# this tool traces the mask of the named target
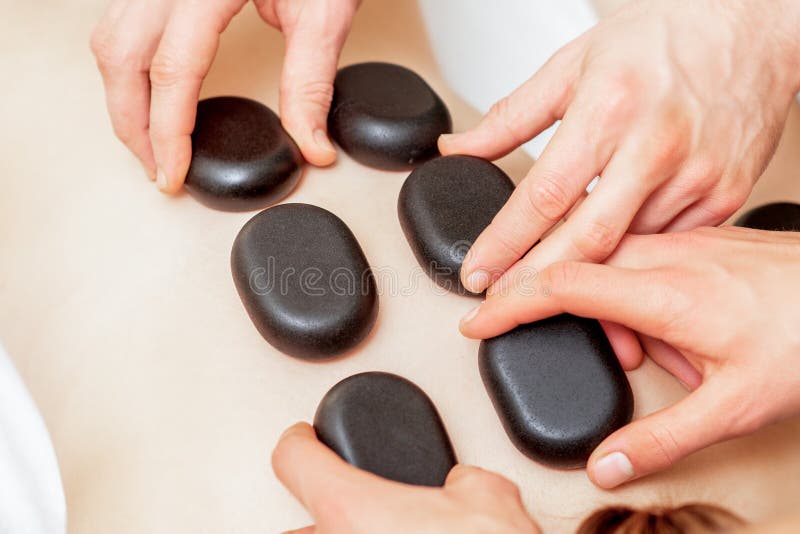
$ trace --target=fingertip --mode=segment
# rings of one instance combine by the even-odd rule
[[[181,173],[179,172],[170,174],[166,173],[163,169],[159,168],[156,173],[155,178],[156,184],[158,188],[162,193],[170,195],[176,194],[181,188],[185,180],[185,173]]]
[[[450,487],[469,481],[475,480],[475,477],[479,477],[487,474],[488,472],[481,468],[476,466],[461,464],[456,464],[451,469],[446,478],[444,485],[446,487]]]
[[[166,194],[176,194],[183,185],[191,163],[192,148],[190,134],[176,138],[157,137],[153,134],[153,148],[157,165],[156,176],[156,184],[160,191]]]
[[[281,473],[293,451],[296,440],[316,440],[316,434],[312,426],[305,422],[298,422],[289,427],[282,433],[277,442],[271,456],[271,463],[274,471],[281,479]]]
[[[477,269],[470,272],[470,270],[462,270],[461,275],[461,281],[464,288],[473,293],[479,294],[486,290],[490,283],[490,277],[489,273],[482,269]]]
[[[445,156],[455,154],[457,153],[458,141],[461,134],[455,133],[448,134],[444,134],[440,135],[437,141],[438,148],[441,155]]]
[[[311,164],[318,167],[323,167],[331,165],[336,161],[337,152],[324,129],[317,129],[309,136],[309,140],[300,145],[301,151],[306,160]]]
[[[462,334],[463,334],[467,337],[473,337],[469,334],[473,333],[473,328],[472,330],[471,325],[480,312],[482,308],[486,301],[482,301],[481,303],[470,310],[462,317],[459,323],[459,328]]]
[[[587,466],[587,475],[593,483],[599,488],[609,490],[617,487],[631,480],[635,477],[635,471],[632,463],[626,454],[620,451],[613,451],[596,458],[593,456]]]
[[[626,327],[613,322],[600,320],[600,323],[620,363],[625,371],[631,371],[636,369],[642,364],[644,357],[644,353],[638,338],[634,332]]]

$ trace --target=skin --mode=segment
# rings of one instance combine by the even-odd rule
[[[651,236],[628,235],[604,265],[573,261],[555,263],[517,289],[494,293],[462,319],[461,330],[467,337],[484,338],[498,335],[519,325],[564,312],[614,322],[638,333],[622,349],[615,347],[626,370],[639,366],[644,352],[680,380],[693,392],[675,405],[638,420],[612,434],[592,453],[587,469],[590,479],[601,488],[613,488],[623,483],[666,468],[691,453],[715,443],[746,434],[800,412],[800,391],[798,387],[800,360],[800,317],[797,313],[796,296],[800,290],[800,233],[760,231],[727,226]]]
[[[195,1],[149,2],[115,1],[92,37],[92,46],[106,85],[110,115],[117,134],[140,159],[151,177],[160,176],[159,185],[166,192],[180,188],[190,158],[190,134],[200,85],[213,59],[220,33],[245,2],[219,2],[210,6]],[[317,532],[357,531],[393,532],[392,528],[404,527],[397,531],[535,532],[535,526],[522,510],[514,485],[503,478],[474,468],[456,467],[443,490],[413,488],[387,482],[347,466],[313,438],[313,431],[307,425],[286,433],[275,452],[274,467],[280,478],[310,510],[317,523]],[[285,32],[288,48],[282,82],[281,115],[286,127],[298,141],[305,156],[312,164],[326,165],[336,156],[323,132],[336,60],[358,2],[345,2],[345,9],[333,2],[256,2],[263,19]],[[738,145],[726,147],[737,153],[737,148],[768,152],[760,166],[768,159],[782,123],[780,106],[767,109],[778,115],[777,121],[770,113],[755,117],[763,121],[758,132],[742,130]],[[627,105],[622,97],[609,103],[608,115],[620,120],[619,123],[595,122],[608,125],[610,130],[622,132],[633,122],[627,114],[638,115],[635,122],[640,122],[638,114],[649,107],[641,104],[641,80],[633,80],[629,88],[624,74],[614,79],[636,105],[631,104],[632,111],[615,113]],[[606,322],[607,329],[617,328],[615,347],[629,346],[620,352],[627,368],[642,360],[640,341],[658,360],[669,361],[669,350],[657,351],[657,341],[641,335],[635,338],[626,328]],[[667,129],[665,149],[654,140],[652,146],[631,146],[627,157],[642,149],[646,155],[639,158],[642,165],[682,151],[672,145],[678,142],[673,129]],[[742,72],[756,80],[761,74],[770,79],[769,92],[774,97],[783,94],[785,84],[793,88],[797,85],[783,78],[780,69],[748,70],[732,60],[741,72],[729,76],[739,82]],[[761,48],[763,37],[787,33],[781,29],[786,21],[775,21],[777,30],[758,34],[754,28],[744,57]],[[697,132],[692,135],[692,147],[718,137],[717,135],[703,136],[701,126],[729,133],[727,125],[695,125]],[[673,370],[687,385],[697,378],[697,369],[675,364]],[[611,52],[602,52],[603,45],[611,47],[611,37],[598,38],[599,44],[592,45],[598,57],[613,56]],[[562,175],[572,172],[566,167],[569,158],[578,159],[585,139],[575,144],[576,152],[563,157]],[[468,498],[473,493],[502,497],[499,502],[471,502]],[[493,114],[511,118],[511,99],[497,106]],[[311,472],[306,469],[307,458],[328,454]],[[721,175],[725,172],[683,171],[670,178],[676,180],[679,175]],[[701,169],[713,168],[713,158],[698,157],[695,165]],[[606,172],[614,158],[595,173],[607,176],[623,174]],[[747,169],[746,162],[758,167],[759,157],[738,160]],[[344,482],[339,486],[333,478],[319,473],[336,473]],[[303,461],[280,460],[293,454],[302,454]],[[497,120],[491,138],[506,128]],[[612,152],[616,156],[616,143],[623,143],[621,134],[607,144],[615,144]],[[790,20],[791,9],[773,9]],[[631,173],[648,174],[632,164],[627,168]],[[754,20],[763,21],[762,12],[749,11]],[[450,141],[458,144],[458,137],[442,140],[443,152]],[[658,128],[639,130],[641,136],[652,135]],[[729,110],[731,102],[718,103],[716,109]],[[527,128],[523,122],[507,122],[513,128]],[[314,17],[322,8],[331,9],[325,17]],[[785,57],[781,49],[774,59],[776,65]],[[312,479],[306,484],[292,473],[304,472],[303,479]],[[328,507],[337,511],[335,526]],[[712,88],[697,91],[701,95],[711,95]],[[790,38],[780,45],[791,49]],[[623,25],[639,28],[628,19]],[[590,140],[602,137],[602,128]],[[476,520],[466,525],[465,515]],[[343,529],[341,512],[348,522]],[[663,94],[675,87],[661,87]],[[669,118],[680,119],[680,115],[666,114]],[[712,55],[719,62],[719,49]],[[687,158],[681,158],[681,164],[688,166]],[[420,512],[409,517],[409,509]],[[377,509],[374,515],[363,508]],[[358,504],[368,502],[374,504],[366,507]],[[648,100],[650,109],[658,107]],[[699,107],[704,102],[696,95]],[[471,479],[472,485],[461,486]],[[570,116],[581,116],[576,110]],[[620,184],[620,195],[626,194]],[[731,98],[734,104],[740,95]],[[656,103],[671,103],[654,99]],[[736,115],[727,111],[723,115]]]
[[[140,160],[150,178],[155,179],[160,190],[172,194],[182,187],[191,159],[191,138],[201,86],[217,52],[220,36],[231,20],[246,5],[246,0],[114,0],[93,33],[91,47],[104,81],[108,110],[115,133]],[[326,124],[338,58],[360,0],[253,0],[263,20],[284,33],[286,45],[280,92],[280,113],[284,126],[297,142],[306,160],[316,166],[330,165],[336,158],[335,150],[328,138]]]
[[[511,151],[558,120],[562,121],[553,139],[507,203],[473,245],[463,264],[461,276],[466,287],[476,293],[501,280],[513,265],[539,269],[562,259],[600,262],[610,255],[626,232],[646,234],[721,224],[742,205],[774,152],[794,94],[800,89],[800,37],[796,30],[800,16],[800,4],[791,0],[724,2],[713,0],[640,0],[629,4],[556,53],[540,71],[507,97],[497,103],[477,126],[463,133],[443,136],[438,144],[443,154],[463,153],[494,159]],[[585,195],[586,186],[597,176],[601,177],[591,195]],[[567,215],[566,223],[554,228]]]
[[[272,464],[277,477],[311,514],[315,524],[292,532],[306,534],[370,534],[378,532],[388,534],[456,532],[467,534],[539,534],[539,528],[525,511],[516,485],[499,475],[471,466],[457,465],[450,472],[443,488],[416,487],[387,480],[351,466],[318,441],[312,427],[306,423],[299,423],[284,431],[273,453]]]

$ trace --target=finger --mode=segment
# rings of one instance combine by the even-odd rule
[[[644,355],[639,339],[633,331],[619,324],[607,321],[599,321],[607,337],[624,370],[629,371],[636,369],[641,365]]]
[[[442,135],[439,140],[439,149],[443,155],[456,154],[468,154],[492,160],[499,158],[536,136],[562,117],[572,97],[573,88],[578,75],[583,46],[580,38],[558,51],[528,80],[508,96],[495,104],[476,126],[462,133]]]
[[[675,377],[689,390],[695,390],[700,387],[703,381],[702,375],[691,363],[687,358],[676,349],[670,345],[660,340],[644,335],[640,335],[642,345],[648,356],[660,366]]]
[[[727,395],[709,382],[674,405],[632,423],[615,432],[599,445],[590,458],[587,467],[587,472],[591,480],[601,488],[610,489],[626,482],[669,467],[689,454],[710,445],[738,435],[734,414],[740,413],[729,399]]]
[[[639,234],[649,234],[659,232],[688,207],[707,194],[709,190],[719,179],[720,173],[709,160],[697,158],[685,166],[679,173],[669,179],[649,197],[630,226],[629,232]]]
[[[617,323],[639,332],[657,337],[682,311],[675,303],[672,287],[665,273],[655,270],[634,270],[596,264],[575,262],[559,262],[524,281],[515,281],[510,288],[487,296],[487,300],[465,316],[460,325],[461,332],[467,337],[485,339],[509,331],[517,326],[565,312]]]
[[[130,3],[129,0],[113,0],[108,6],[102,18],[101,25],[110,28],[115,27],[117,23],[121,18],[126,9],[130,7]]]
[[[183,184],[191,159],[191,134],[195,123],[197,104],[202,82],[210,67],[219,44],[219,35],[233,16],[242,6],[243,0],[236,0],[229,2],[200,2],[182,1],[177,3],[167,24],[150,69],[151,95],[150,122],[150,135],[157,167],[157,184],[163,192],[176,192]]]
[[[637,213],[650,195],[672,174],[683,159],[686,148],[685,141],[665,135],[659,137],[635,135],[617,149],[602,173],[602,177],[582,205],[557,229],[529,253],[531,266],[541,269],[556,261],[571,260],[594,262],[603,261],[615,250]]]
[[[354,2],[335,3],[325,0],[316,0],[303,9],[296,23],[289,26],[281,25],[286,37],[286,51],[281,79],[280,110],[282,120],[287,130],[297,142],[305,158],[314,165],[321,166],[332,164],[336,157],[336,152],[327,135],[327,118],[333,93],[333,81],[335,77],[339,55],[349,30],[356,6]]]
[[[466,256],[461,269],[461,279],[464,286],[473,293],[480,293],[496,280],[521,257],[549,230],[555,225],[582,196],[588,184],[605,164],[612,150],[607,140],[598,138],[597,143],[587,143],[584,139],[588,126],[576,111],[576,119],[568,113],[539,160],[535,163],[529,174],[514,191],[507,202],[477,239]]]
[[[351,466],[318,440],[312,427],[306,423],[298,423],[285,431],[272,453],[272,466],[277,477],[281,482],[305,507],[316,521],[320,520],[320,512],[331,499],[347,497],[347,502],[360,502],[364,500],[358,494],[383,483],[379,478]]]
[[[315,526],[308,526],[303,528],[287,531],[283,534],[313,534],[317,531]]]
[[[693,238],[685,233],[647,235],[627,234],[614,251],[604,262],[605,264],[630,269],[654,269],[669,265],[679,265],[688,257],[696,255],[696,248],[693,242]]]
[[[445,482],[444,489],[460,495],[469,502],[475,502],[485,506],[487,502],[502,500],[522,501],[519,490],[517,485],[501,475],[478,467],[458,464],[451,469]]]
[[[674,232],[688,230],[704,226],[717,226],[725,221],[743,205],[747,198],[740,195],[713,194],[699,200],[688,207],[670,222],[662,231],[667,232]]]
[[[156,167],[149,136],[149,113],[150,93],[149,72],[150,60],[155,52],[164,24],[166,8],[162,5],[153,6],[146,3],[113,2],[106,17],[92,36],[91,46],[103,79],[110,119],[116,135],[140,161],[151,179],[155,179]]]

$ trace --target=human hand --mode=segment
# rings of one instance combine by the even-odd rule
[[[599,487],[608,488],[665,468],[689,454],[714,443],[752,432],[781,418],[800,413],[800,317],[796,301],[800,291],[800,233],[759,231],[731,226],[649,236],[627,235],[604,265],[571,261],[555,263],[513,290],[496,292],[462,321],[461,330],[468,337],[489,338],[521,325],[563,312],[610,321],[638,332],[641,342],[615,343],[615,350],[625,369],[633,369],[643,360],[642,346],[652,359],[683,382],[692,392],[684,399],[670,407],[635,421],[612,434],[592,453],[587,466],[589,476]]]
[[[104,80],[108,108],[115,133],[139,159],[150,177],[163,192],[176,192],[183,184],[191,159],[191,137],[202,82],[209,70],[218,47],[220,35],[248,0],[114,0],[92,35],[91,46]],[[298,144],[306,160],[315,165],[326,165],[335,161],[336,151],[327,136],[327,116],[332,96],[338,58],[360,0],[253,0],[263,20],[285,33],[286,49],[280,92],[280,113],[283,124]]]
[[[558,51],[542,69],[508,97],[498,102],[475,128],[439,139],[442,154],[462,153],[495,159],[526,142],[557,120],[564,119],[546,149],[496,218],[475,242],[461,269],[464,286],[480,293],[518,261],[539,270],[561,259],[600,262],[609,255],[626,232],[646,234],[720,224],[741,206],[775,150],[794,94],[800,87],[800,4],[792,0],[728,2],[709,0],[637,0]],[[568,220],[528,252],[531,247],[569,213]],[[602,176],[590,195],[584,194],[587,186],[596,175]]]
[[[456,532],[461,533],[532,534],[540,530],[524,510],[517,487],[505,478],[478,468],[458,465],[451,470],[443,488],[414,486],[390,481],[351,466],[318,440],[311,425],[300,423],[288,428],[279,441],[272,455],[273,468],[278,478],[311,514],[316,524],[293,532],[305,534],[370,534],[375,533],[388,534]]]

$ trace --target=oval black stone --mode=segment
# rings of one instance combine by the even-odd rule
[[[477,237],[489,224],[508,199],[514,189],[514,184],[504,172],[489,161],[472,156],[452,155],[431,160],[413,171],[402,186],[398,201],[398,216],[404,233],[420,266],[441,287],[460,294],[472,294],[463,287],[459,278],[460,269],[465,256]]]
[[[452,132],[452,124],[449,112],[443,101],[421,77],[407,68],[387,63],[371,62],[347,66],[339,70],[334,81],[334,92],[328,119],[329,134],[351,157],[365,165],[388,170],[404,170],[439,155],[437,142],[439,135]]]
[[[788,202],[777,202],[760,206],[750,210],[738,218],[734,224],[737,226],[761,230],[778,231],[800,231],[800,204]]]
[[[411,484],[429,486],[442,486],[456,459],[451,443],[436,409],[425,393],[413,383],[399,376],[381,372],[366,372],[349,377],[336,384],[323,398],[316,412],[314,425],[318,438],[350,464],[390,480]]]
[[[479,351],[479,367],[484,384],[507,433],[517,448],[532,459],[552,467],[565,468],[583,467],[594,449],[612,432],[631,421],[633,410],[633,395],[624,372],[599,323],[594,320],[565,314],[521,326],[503,335],[482,341]]]
[[[254,216],[241,230],[235,239],[231,256],[231,265],[236,288],[251,319],[264,338],[282,352],[299,358],[315,360],[335,357],[354,347],[368,335],[375,321],[378,309],[378,300],[374,277],[362,250],[349,228],[333,213],[313,205],[291,203],[271,207]]]
[[[196,121],[192,137],[192,159],[185,183],[188,192],[202,203],[212,208],[227,211],[248,211],[263,208],[279,201],[289,194],[299,180],[302,171],[303,161],[299,148],[283,128],[277,115],[267,107],[253,100],[237,97],[217,97],[199,101]]]

